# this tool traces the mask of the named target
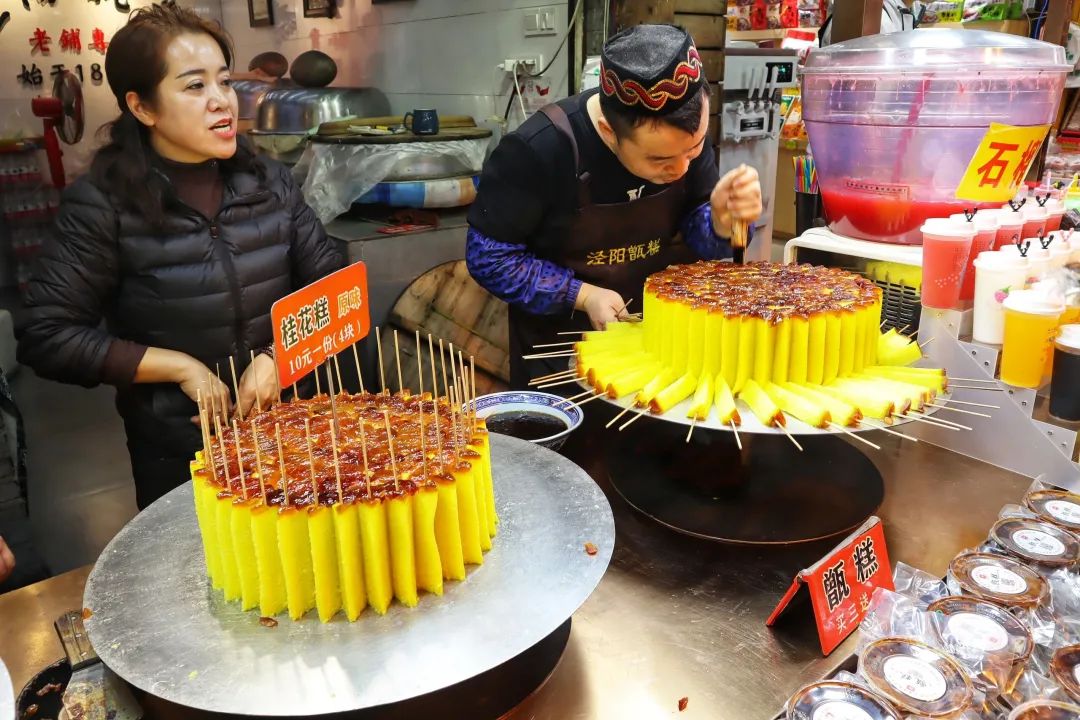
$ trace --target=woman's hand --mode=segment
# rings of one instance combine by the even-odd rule
[[[272,356],[264,354],[254,356],[254,360],[244,372],[239,382],[239,393],[238,410],[241,417],[246,416],[250,410],[256,407],[260,410],[268,406],[281,395],[276,365]]]
[[[202,363],[188,355],[182,365],[177,381],[182,391],[193,401],[198,402],[201,396],[203,407],[209,418],[212,430],[213,422],[212,409],[216,410],[217,416],[227,425],[233,406],[232,398],[229,387]],[[199,416],[193,416],[192,422],[199,424]]]
[[[16,563],[15,557],[2,537],[0,537],[0,585],[13,573]]]
[[[579,291],[575,304],[575,308],[586,312],[594,329],[603,330],[608,322],[618,321],[620,317],[626,315],[626,304],[617,292],[586,283],[583,283]]]
[[[727,173],[719,180],[712,193],[710,199],[714,232],[721,237],[730,238],[732,234],[732,220],[736,219],[751,224],[761,216],[762,210],[761,190],[758,173],[755,168],[743,164]]]

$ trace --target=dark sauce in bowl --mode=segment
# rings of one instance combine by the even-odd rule
[[[550,437],[567,430],[568,426],[564,420],[556,416],[544,413],[525,411],[511,411],[490,415],[485,420],[487,428],[490,432],[494,432],[530,441],[534,441]]]

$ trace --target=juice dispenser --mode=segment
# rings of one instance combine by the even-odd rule
[[[867,240],[904,244],[921,244],[920,225],[930,217],[947,217],[973,205],[955,197],[955,190],[991,122],[1020,126],[1051,124],[1055,119],[1069,67],[1062,47],[1009,34],[971,30],[929,29],[864,37],[812,51],[802,72],[803,115],[817,169],[820,191],[830,228],[838,234]]]

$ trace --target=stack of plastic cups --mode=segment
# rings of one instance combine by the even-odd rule
[[[1022,238],[1032,238],[1045,234],[1048,213],[1046,209],[1032,203],[1028,203],[1023,207],[1022,212],[1024,220],[1024,225],[1021,234]]]
[[[1023,237],[1023,231],[1024,221],[1022,213],[1014,211],[1007,206],[997,212],[998,230],[995,240],[994,249],[999,250],[1005,246],[1012,245]]]
[[[1070,262],[1072,252],[1068,243],[1061,237],[1060,233],[1056,232],[1050,235],[1051,240],[1049,248],[1050,269],[1055,270],[1064,269],[1066,265]]]
[[[923,275],[921,301],[923,306],[936,309],[952,309],[959,304],[961,288],[969,254],[975,234],[975,225],[970,223],[957,223],[947,218],[926,220],[921,229],[923,237]]]
[[[998,230],[998,220],[993,214],[980,212],[970,217],[963,213],[950,215],[950,219],[962,226],[966,223],[971,223],[975,230],[975,235],[972,241],[965,269],[960,295],[960,301],[969,301],[973,299],[975,278],[974,261],[982,252],[992,251]]]
[[[1017,253],[997,252],[984,252],[979,255],[975,262],[975,284],[973,326],[973,339],[977,342],[1000,345],[1003,341],[1004,327],[1004,314],[1003,303],[1010,293],[1024,288],[1027,280],[1028,268],[1027,260]]]

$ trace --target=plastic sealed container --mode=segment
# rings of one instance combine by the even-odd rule
[[[834,232],[863,239],[904,244],[921,243],[920,225],[930,217],[947,217],[973,205],[955,197],[956,188],[990,122],[1022,126],[1053,124],[1069,67],[1061,46],[1006,34],[971,30],[930,29],[860,38],[812,51],[801,73],[803,117],[814,154],[825,213]]]
[[[974,226],[976,234],[972,241],[968,257],[960,294],[960,301],[972,300],[974,296],[975,273],[974,264],[975,260],[981,253],[993,250],[994,244],[999,226],[997,218],[989,210],[979,212],[972,217],[962,213],[951,215],[950,219],[959,224],[969,223]]]
[[[921,227],[923,242],[923,278],[921,301],[924,307],[943,309],[953,308],[959,302],[969,256],[976,233],[976,226],[971,223],[942,219],[930,218]]]

